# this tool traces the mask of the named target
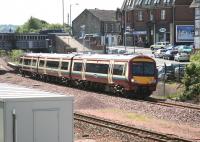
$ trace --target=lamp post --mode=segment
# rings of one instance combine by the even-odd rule
[[[126,19],[127,15],[126,17],[127,12],[127,8],[125,7],[124,21],[124,44],[125,52],[127,50],[126,47]]]
[[[71,19],[72,15],[72,10],[71,10],[73,5],[80,5],[77,3],[73,4],[70,4],[70,21],[71,33],[72,35],[72,17]]]
[[[63,22],[63,29],[64,31],[64,26],[65,28],[64,23],[64,0],[62,0],[62,14],[63,18],[62,16]]]

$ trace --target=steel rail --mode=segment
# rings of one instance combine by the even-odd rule
[[[90,116],[79,113],[74,113],[74,120],[75,120],[90,124],[105,128],[120,132],[125,133],[131,135],[137,136],[145,139],[157,141],[162,142],[176,141],[179,142],[191,142],[194,140],[190,140],[173,135],[169,134],[165,134],[151,131],[134,127],[125,125],[126,124],[121,124],[100,118],[98,118],[94,116]]]

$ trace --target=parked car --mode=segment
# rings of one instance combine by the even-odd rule
[[[176,50],[168,50],[168,52],[167,50],[163,56],[163,59],[173,60],[175,55],[179,52]]]
[[[179,45],[178,51],[181,52],[185,52],[190,54],[191,52],[192,54],[193,48],[191,46],[185,45],[181,45],[180,47]]]
[[[190,55],[188,53],[182,52],[177,53],[174,57],[175,62],[176,61],[180,61],[178,62],[183,61],[189,61],[190,59]]]
[[[163,79],[168,80],[172,79],[170,80],[174,79],[174,67],[172,65],[168,65],[166,66],[162,66],[158,68],[158,79],[161,80],[165,80]]]
[[[157,49],[155,50],[159,49],[163,49],[165,46],[171,44],[168,42],[157,42],[157,43],[150,46],[151,51],[152,50],[154,50]]]
[[[163,58],[164,53],[168,50],[166,49],[158,49],[158,50],[154,52],[154,57],[157,58]]]
[[[174,45],[168,44],[170,45],[167,45],[163,48],[169,50],[174,50]]]

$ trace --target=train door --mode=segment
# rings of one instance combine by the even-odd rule
[[[86,80],[85,74],[86,66],[87,59],[83,59],[82,67],[82,71],[81,74],[82,80]]]
[[[113,72],[114,60],[110,60],[108,74],[108,83],[111,84],[113,83]]]
[[[58,71],[57,69],[58,73],[58,76],[61,77],[62,76],[61,72],[62,60],[64,59],[60,58],[59,62]]]

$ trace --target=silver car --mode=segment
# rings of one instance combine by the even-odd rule
[[[182,52],[179,52],[181,53],[177,53],[174,57],[175,62],[176,61],[180,61],[178,62],[183,61],[189,61],[190,59],[190,55],[186,53]]]

